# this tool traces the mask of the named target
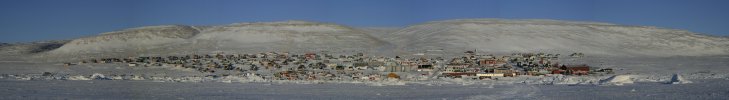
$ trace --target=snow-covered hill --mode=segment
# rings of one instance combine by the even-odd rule
[[[33,55],[39,58],[53,58],[74,56],[81,59],[85,57],[112,57],[146,55],[172,55],[198,53],[226,52],[243,53],[266,52],[270,51],[289,52],[342,51],[389,53],[397,52],[397,54],[413,53],[433,49],[443,49],[449,52],[458,53],[468,50],[478,50],[479,52],[498,53],[538,52],[566,54],[576,52],[581,52],[589,55],[634,56],[638,55],[655,56],[684,56],[725,55],[729,54],[729,38],[708,36],[686,31],[642,26],[628,26],[605,23],[549,20],[519,20],[497,19],[461,19],[455,20],[436,21],[415,25],[400,29],[394,28],[381,29],[375,28],[362,28],[358,29],[336,24],[301,21],[293,21],[242,23],[214,26],[194,26],[174,25],[141,27],[105,33],[95,36],[76,39],[69,42],[60,47],[50,51],[44,50]]]
[[[68,42],[70,41],[66,40],[54,40],[52,41],[43,41],[27,43],[0,43],[0,55],[19,55],[36,53],[48,51],[53,50],[59,47]]]
[[[266,50],[292,52],[303,51],[333,50],[344,49],[361,49],[376,48],[387,43],[377,39],[360,30],[345,26],[333,24],[302,21],[286,21],[282,22],[248,23],[239,23],[221,26],[210,27],[203,30],[199,35],[192,38],[191,41],[194,44],[210,44],[212,45],[199,45],[208,47],[197,47],[219,50],[248,49],[251,50]]]
[[[140,55],[167,55],[200,53],[205,54],[215,52],[243,52],[247,53],[256,52],[278,51],[289,52],[301,52],[325,50],[364,50],[372,48],[377,48],[388,43],[375,38],[360,30],[340,25],[325,23],[302,21],[283,21],[278,22],[238,23],[226,25],[214,26],[184,26],[180,25],[160,26],[153,26],[129,29],[113,32],[103,33],[97,36],[76,39],[55,50],[42,54],[38,54],[38,57],[44,58],[65,57],[73,55],[79,57],[114,57]]]
[[[177,42],[182,42],[199,33],[199,31],[192,26],[172,25],[165,26],[153,26],[134,28],[111,32],[103,33],[97,36],[88,37],[76,39],[51,52],[51,53],[66,54],[71,53],[75,54],[94,53],[104,53],[113,51],[118,52],[123,52],[135,50],[146,50],[146,48],[151,48]]]
[[[400,49],[413,52],[422,51],[428,49],[445,49],[449,51],[477,50],[481,52],[498,53],[529,52],[550,52],[561,53],[582,52],[595,55],[611,55],[615,56],[634,55],[663,56],[674,56],[678,55],[687,56],[712,55],[724,55],[729,54],[729,39],[727,38],[706,36],[686,31],[640,26],[628,26],[603,23],[548,20],[518,20],[496,19],[462,19],[460,20],[453,20],[437,21],[411,26],[390,34],[384,40],[390,41],[394,44],[398,45]]]

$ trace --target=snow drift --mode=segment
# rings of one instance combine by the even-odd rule
[[[602,80],[600,82],[601,85],[617,85],[632,84],[634,83],[633,79],[631,75],[616,75],[614,76],[613,76],[609,78]]]

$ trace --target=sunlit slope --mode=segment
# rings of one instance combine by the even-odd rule
[[[725,38],[707,36],[685,31],[652,27],[636,26],[628,26],[603,23],[548,20],[517,20],[495,19],[464,19],[458,20],[435,21],[411,26],[390,34],[384,40],[390,41],[394,44],[398,45],[401,50],[420,51],[430,49],[443,49],[462,52],[462,50],[476,50],[484,52],[499,53],[530,52],[548,52],[563,53],[580,52],[597,55],[632,56],[640,55],[653,56],[669,56],[682,55],[686,56],[709,55],[724,55],[729,53],[729,39]]]

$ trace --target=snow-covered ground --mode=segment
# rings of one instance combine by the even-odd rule
[[[516,99],[569,100],[617,99],[626,100],[665,99],[677,100],[718,99],[729,99],[729,84],[727,79],[706,79],[697,81],[693,84],[686,84],[674,85],[655,83],[640,83],[632,85],[620,86],[569,85],[531,85],[523,84],[501,85],[464,85],[454,84],[433,86],[429,85],[415,84],[392,86],[372,86],[360,84],[294,84],[248,83],[244,84],[215,82],[209,83],[178,83],[147,81],[129,81],[107,80],[79,81],[22,81],[0,80],[0,99],[427,99],[431,100],[456,99],[484,100],[497,99]]]

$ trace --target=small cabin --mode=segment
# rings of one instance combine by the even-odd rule
[[[427,64],[423,65],[419,65],[418,64],[417,71],[433,71],[434,68],[433,65]]]
[[[564,71],[566,71],[563,73],[567,74],[572,75],[588,75],[590,71],[590,70],[589,66],[588,66],[584,64],[582,65],[564,65],[559,68]]]

